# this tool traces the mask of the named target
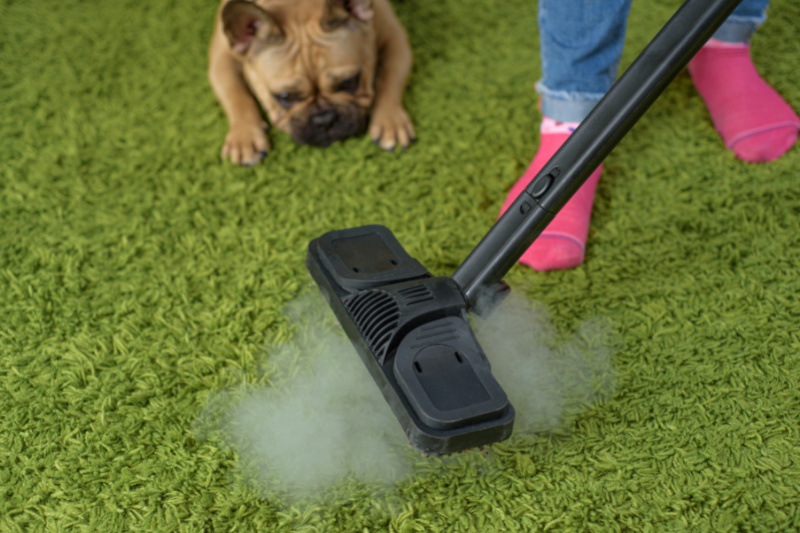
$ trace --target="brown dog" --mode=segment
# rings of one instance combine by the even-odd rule
[[[299,143],[323,146],[366,131],[382,149],[406,148],[414,139],[413,125],[402,105],[402,97],[410,71],[412,59],[407,37],[388,0],[222,0],[210,49],[209,74],[212,87],[229,120],[230,128],[222,150],[222,157],[243,165],[251,165],[260,161],[270,148],[266,133],[267,127],[256,100],[261,104],[273,126],[288,133]]]

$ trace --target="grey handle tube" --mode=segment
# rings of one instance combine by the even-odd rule
[[[454,273],[453,278],[462,291],[469,307],[473,307],[482,288],[495,286],[541,233],[553,218],[646,111],[674,78],[737,6],[740,0],[687,0],[605,95],[586,118],[489,231]]]

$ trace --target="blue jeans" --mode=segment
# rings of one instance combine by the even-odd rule
[[[538,18],[542,67],[542,77],[535,86],[541,97],[543,115],[564,122],[581,122],[616,80],[624,40],[631,0],[539,0]],[[769,0],[743,0],[713,37],[718,40],[730,42],[747,42],[765,19]]]

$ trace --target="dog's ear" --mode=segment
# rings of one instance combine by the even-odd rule
[[[323,23],[323,28],[329,31],[344,25],[354,18],[360,21],[369,21],[374,17],[373,0],[328,0],[327,5],[327,13]]]
[[[253,42],[257,39],[269,44],[278,44],[284,40],[284,34],[281,28],[273,16],[253,3],[245,0],[232,0],[223,7],[221,15],[224,31],[233,50],[238,53],[245,53]]]

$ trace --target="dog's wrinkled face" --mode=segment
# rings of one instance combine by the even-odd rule
[[[290,134],[296,142],[318,146],[326,146],[336,141],[364,133],[369,121],[369,113],[374,97],[374,78],[376,66],[376,48],[370,0],[257,0],[253,2],[234,0],[225,6],[222,13],[224,28],[234,53],[241,54],[244,76],[250,88],[267,113],[273,126]]]

